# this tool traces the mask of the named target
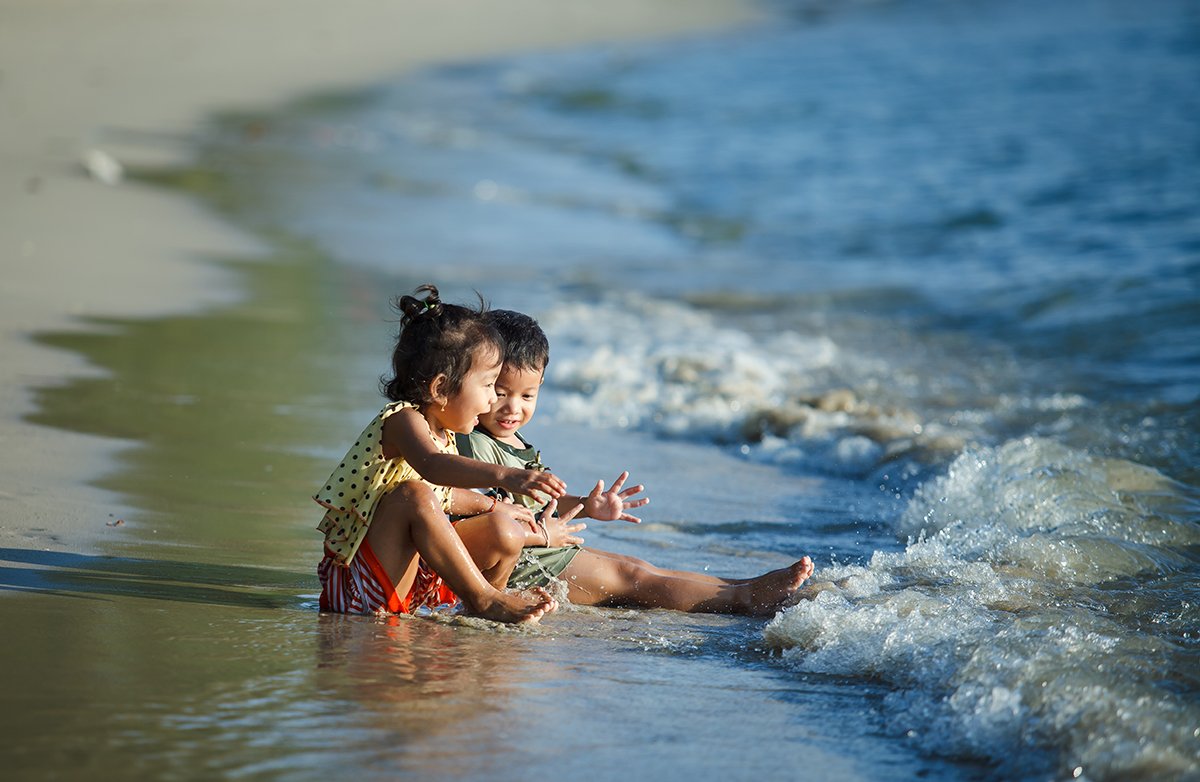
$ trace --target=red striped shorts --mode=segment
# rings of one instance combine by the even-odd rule
[[[414,582],[407,595],[401,598],[367,541],[364,541],[348,566],[340,563],[327,551],[316,569],[322,588],[319,603],[320,610],[341,613],[373,614],[380,613],[411,613],[419,608],[458,603],[458,598],[435,572],[421,560]]]

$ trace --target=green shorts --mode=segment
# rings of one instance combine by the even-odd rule
[[[544,547],[528,547],[524,549],[508,581],[508,588],[523,589],[547,585],[551,578],[556,578],[565,570],[581,548],[576,545],[572,546],[550,548]]]

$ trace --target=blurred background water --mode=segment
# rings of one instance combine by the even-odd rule
[[[243,345],[204,386],[159,390],[165,413],[205,401],[257,411],[227,422],[246,441],[249,461],[280,464],[250,481],[220,475],[219,441],[210,442],[194,493],[164,508],[145,480],[178,444],[152,446],[113,484],[148,501],[147,513],[224,567],[228,557],[187,513],[236,526],[255,563],[275,562],[293,573],[276,591],[297,644],[356,648],[284,682],[254,679],[282,700],[245,706],[250,721],[273,711],[307,731],[309,748],[364,724],[348,664],[364,665],[360,683],[395,695],[400,749],[358,756],[357,769],[381,775],[398,768],[481,777],[494,755],[540,773],[605,763],[635,745],[669,778],[708,768],[734,778],[800,774],[803,758],[818,758],[831,777],[1195,778],[1200,772],[1200,97],[1200,8],[1189,2],[791,2],[769,3],[770,23],[712,38],[539,55],[440,68],[351,95],[317,96],[279,115],[224,117],[209,130],[195,169],[157,177],[206,195],[217,208],[289,246],[283,265],[259,267],[249,305],[199,333],[271,335],[260,352]],[[566,611],[535,636],[494,634],[432,622],[317,621],[307,569],[318,548],[303,514],[272,510],[247,528],[204,504],[216,484],[278,497],[281,483],[300,496],[380,405],[373,383],[387,365],[386,299],[429,280],[460,301],[479,291],[494,305],[532,313],[549,332],[553,354],[533,439],[576,489],[628,466],[654,499],[640,528],[592,524],[588,543],[676,566],[745,576],[811,553],[831,588],[763,623],[640,612]],[[496,669],[539,663],[495,694],[467,673],[426,699],[440,649],[477,644]],[[545,718],[531,754],[507,755],[481,718],[496,697],[519,729],[534,708]],[[492,748],[457,756],[409,712],[418,707],[461,721]],[[64,426],[78,394],[46,393],[46,422]],[[172,353],[159,323],[141,333],[138,355]],[[268,775],[304,776],[281,749]],[[586,736],[565,717],[578,701],[589,711]],[[726,751],[697,755],[685,747],[700,738]],[[51,342],[96,353],[72,336]],[[333,757],[311,748],[313,769]]]

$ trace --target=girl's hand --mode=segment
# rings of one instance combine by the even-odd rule
[[[570,523],[582,509],[582,505],[577,505],[566,514],[560,517],[553,516],[557,506],[557,500],[551,500],[539,516],[537,522],[538,526],[544,531],[547,547],[558,547],[583,544],[583,539],[575,534],[586,528],[586,524],[580,523]]]
[[[623,486],[629,475],[627,471],[623,471],[613,483],[611,487],[606,493],[603,480],[598,481],[594,489],[583,501],[583,514],[593,519],[609,521],[622,520],[634,523],[640,523],[641,519],[626,512],[627,510],[647,505],[650,499],[646,496],[629,502],[628,498],[643,491],[645,487],[640,484],[622,491]]]
[[[556,499],[565,495],[566,491],[566,485],[560,478],[548,471],[521,469],[513,469],[511,473],[501,485],[505,489],[513,493],[541,499],[545,498]]]
[[[536,516],[532,510],[524,506],[504,501],[498,501],[496,507],[493,512],[498,511],[502,511],[506,512],[514,519],[526,527],[533,529],[539,529]]]

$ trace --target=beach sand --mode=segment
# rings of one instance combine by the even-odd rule
[[[108,523],[127,512],[118,496],[92,486],[125,443],[29,424],[33,388],[56,385],[92,371],[77,355],[40,346],[30,336],[47,331],[103,328],[89,318],[146,317],[193,310],[237,297],[232,278],[207,259],[262,252],[259,243],[180,197],[125,180],[105,184],[106,164],[169,165],[188,161],[190,131],[213,111],[269,108],[304,94],[368,84],[417,66],[531,49],[682,34],[747,21],[756,14],[750,4],[731,0],[620,0],[599,4],[576,0],[459,0],[455,3],[371,0],[262,0],[249,4],[225,0],[185,3],[157,0],[60,1],[0,0],[0,253],[5,269],[0,293],[0,475],[0,546],[77,551],[89,549]]]

